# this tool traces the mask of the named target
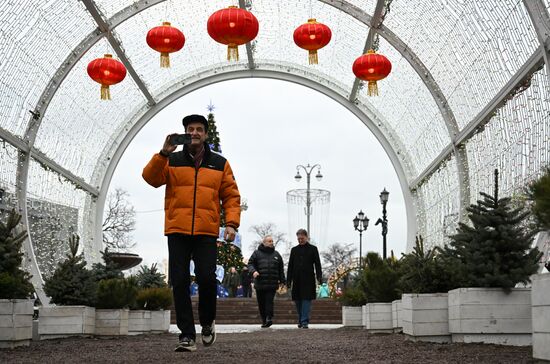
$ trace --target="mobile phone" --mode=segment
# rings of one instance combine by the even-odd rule
[[[191,144],[192,141],[191,134],[180,134],[172,135],[170,141],[172,145],[178,145]]]

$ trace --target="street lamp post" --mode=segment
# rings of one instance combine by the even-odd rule
[[[361,209],[360,211],[357,215],[353,220],[353,222],[355,230],[359,231],[360,236],[359,245],[359,270],[362,271],[362,235],[363,231],[367,230],[369,220],[365,214],[364,214]]]
[[[381,219],[380,217],[375,224],[375,225],[382,224],[383,249],[383,259],[386,259],[387,254],[386,249],[386,237],[388,230],[387,223],[388,225],[387,216],[386,205],[388,201],[389,196],[389,192],[384,188],[384,189],[380,194],[380,201],[383,207],[382,211],[383,215]]]
[[[313,170],[317,167],[317,173],[315,176],[319,182],[323,177],[320,171],[321,166],[318,164],[311,166],[308,163],[307,166],[299,165],[296,166],[297,172],[295,176],[295,179],[298,183],[302,177],[300,174],[300,169],[303,169],[306,174],[307,179],[306,202],[307,231],[311,237],[310,227],[311,205],[310,182],[310,177]]]

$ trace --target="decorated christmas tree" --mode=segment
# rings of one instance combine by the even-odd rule
[[[208,123],[208,133],[207,142],[211,150],[216,152],[221,153],[221,150],[219,134],[217,130],[215,118],[213,112],[214,106],[211,102],[207,108],[209,112],[207,117]]]
[[[510,198],[499,198],[498,179],[498,170],[495,170],[495,186],[493,195],[481,193],[483,199],[467,208],[472,226],[460,222],[457,234],[451,236],[450,247],[444,248],[444,254],[450,258],[449,263],[455,266],[461,286],[472,287],[500,287],[508,291],[520,282],[527,283],[531,275],[537,272],[540,254],[537,248],[530,248],[535,231],[528,231],[525,227],[529,213],[521,206],[514,206]]]
[[[217,264],[223,266],[226,272],[233,265],[239,272],[244,265],[241,250],[236,246],[230,243],[218,241],[218,251]],[[217,130],[215,119],[213,112],[215,108],[211,102],[207,108],[209,112],[207,119],[208,119],[208,135],[207,142],[212,150],[221,153],[221,150],[219,134]],[[220,226],[225,228],[225,215],[222,207],[220,217]]]
[[[230,267],[235,267],[239,273],[244,265],[241,249],[231,243],[224,242],[218,241],[218,247],[217,264],[223,266],[226,272],[227,272]]]
[[[12,210],[7,217],[7,223],[0,221],[0,298],[5,299],[14,299],[18,298],[22,299],[30,297],[33,287],[30,281],[31,276],[25,271],[21,269],[23,254],[21,251],[22,243],[25,239],[27,235],[26,231],[16,232],[16,228],[21,219],[21,215]]]
[[[94,306],[97,286],[93,275],[91,271],[85,268],[86,264],[82,253],[77,255],[79,244],[79,236],[75,234],[69,238],[69,252],[63,262],[59,263],[52,276],[45,280],[44,290],[47,295],[51,297],[51,303],[63,305],[79,305]]]

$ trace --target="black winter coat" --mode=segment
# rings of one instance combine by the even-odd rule
[[[290,255],[287,274],[287,280],[288,284],[292,284],[292,300],[312,300],[316,298],[316,285],[315,278],[320,283],[322,279],[322,275],[320,259],[317,247],[308,243],[302,245],[298,245],[292,248]]]
[[[256,270],[260,275],[254,279],[254,286],[256,290],[276,290],[280,283],[284,283],[285,281],[283,260],[280,254],[272,247],[267,247],[262,244],[260,244],[257,250],[253,253],[248,262],[248,266],[251,277]]]

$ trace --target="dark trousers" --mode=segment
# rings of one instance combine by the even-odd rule
[[[251,297],[252,293],[252,289],[250,284],[248,285],[244,285],[242,286],[243,290],[243,297],[246,298]]]
[[[267,318],[272,319],[274,314],[274,300],[276,289],[271,289],[273,290],[267,289],[269,290],[256,290],[257,301],[261,318],[263,323],[265,323]]]
[[[196,280],[198,285],[199,301],[198,305],[199,321],[202,326],[211,325],[216,315],[216,296],[217,292],[216,269],[217,250],[216,243],[216,237],[206,236],[191,236],[180,234],[170,234],[168,238],[169,262],[169,278],[173,293],[177,325],[181,333],[180,337],[186,336],[196,340],[196,334],[190,294],[190,259],[194,260]]]

